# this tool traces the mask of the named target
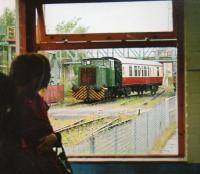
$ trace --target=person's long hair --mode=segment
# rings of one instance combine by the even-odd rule
[[[9,76],[12,80],[17,89],[17,87],[20,87],[26,89],[26,94],[35,95],[40,89],[45,88],[47,87],[50,79],[50,65],[48,60],[44,55],[36,53],[30,53],[28,54],[24,54],[17,56],[15,60],[12,62]]]

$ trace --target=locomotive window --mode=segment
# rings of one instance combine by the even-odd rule
[[[114,70],[114,60],[110,60],[110,62],[112,70]]]
[[[111,65],[110,60],[104,60],[104,66],[108,68],[111,68]]]
[[[91,60],[91,64],[94,65],[101,66],[105,66],[104,60],[100,60],[96,59],[97,60]],[[107,63],[109,64],[109,62]],[[108,65],[108,66],[109,66],[110,65]]]

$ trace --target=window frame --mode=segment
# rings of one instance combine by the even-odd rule
[[[41,0],[36,2],[32,0],[30,2],[17,0],[17,10],[18,16],[17,25],[18,29],[17,34],[17,40],[18,48],[17,53],[34,52],[45,50],[55,50],[78,49],[103,48],[128,48],[135,47],[133,48],[154,47],[177,47],[177,78],[178,84],[177,83],[178,112],[178,155],[147,155],[143,156],[139,155],[122,155],[112,156],[108,155],[102,156],[84,156],[90,158],[111,158],[113,159],[117,157],[122,158],[164,158],[164,159],[176,157],[185,158],[185,126],[184,81],[184,42],[183,7],[183,1],[179,0],[172,0],[173,16],[173,32],[155,32],[121,33],[111,33],[77,34],[67,34],[47,35],[45,31],[45,27],[43,10],[42,6],[43,4],[60,3],[75,3],[79,2],[83,3],[92,2],[117,2],[119,1],[106,0],[102,1],[98,0],[93,1],[91,0],[78,0],[75,2],[72,0]],[[147,0],[130,0],[133,1],[149,1]],[[37,18],[36,20],[36,10],[37,12]],[[79,158],[79,156],[75,156],[75,158]]]
[[[43,9],[42,5],[45,4],[71,3],[80,3],[97,2],[95,3],[102,2],[123,2],[123,1],[116,0],[112,1],[106,0],[101,1],[99,0],[94,1],[84,0],[78,0],[75,2],[68,0],[58,0],[60,1],[52,0],[43,0],[42,3],[38,3],[36,7],[38,15],[38,19],[37,42],[38,40],[37,46],[39,50],[43,50],[72,49],[109,48],[125,48],[136,47],[140,48],[145,47],[156,47],[157,44],[160,47],[170,47],[168,46],[176,47],[177,43],[176,34],[176,27],[175,20],[176,22],[174,11],[175,5],[174,0],[172,0],[173,18],[173,31],[159,32],[139,32],[133,33],[135,32],[119,33],[89,33],[83,34],[85,33],[79,34],[47,34],[45,28],[45,22]],[[126,0],[124,2],[143,1],[149,1],[147,0]],[[151,0],[154,1],[159,1],[157,0]]]

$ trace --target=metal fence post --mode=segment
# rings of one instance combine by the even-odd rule
[[[95,139],[94,135],[89,138],[90,144],[89,142],[90,146],[90,152],[91,154],[95,154]]]
[[[117,136],[118,132],[117,127],[114,127],[115,131],[114,132],[115,136],[114,134],[114,143],[115,141],[114,147],[114,151],[116,155],[118,152],[118,134]]]

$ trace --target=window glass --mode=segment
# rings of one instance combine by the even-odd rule
[[[159,67],[157,67],[157,75],[159,78]]]
[[[141,72],[141,68],[142,67],[138,66],[138,75],[139,77],[141,73],[139,72]]]
[[[112,70],[114,70],[114,61],[112,60],[110,60]]]
[[[147,70],[145,65],[144,68],[144,76],[147,76]]]
[[[52,66],[53,81],[57,82],[56,85],[60,86],[64,85],[64,100],[55,107],[51,107],[49,111],[50,119],[55,130],[60,130],[63,138],[63,145],[68,155],[151,155],[176,155],[178,151],[177,119],[176,82],[176,48],[165,48],[129,48],[124,48],[124,50],[115,48],[111,49],[69,50],[71,57],[66,59],[66,51],[54,51],[45,54],[57,55],[55,60],[51,58],[55,56],[50,56],[49,59]],[[50,93],[47,93],[45,98],[49,104]],[[142,60],[139,53],[147,53],[146,49],[152,52],[144,54]],[[166,59],[166,54],[160,54],[164,52],[168,52],[168,56]],[[81,60],[86,63],[80,65]],[[152,71],[151,72],[147,78],[148,71]],[[53,91],[55,97],[56,91]]]
[[[137,71],[137,66],[134,66],[134,75],[137,76],[138,72],[137,74],[138,69]]]
[[[144,76],[144,66],[141,66],[141,76]]]
[[[165,47],[160,48],[132,48],[88,49],[80,50],[76,49],[68,50],[55,50],[43,52],[49,59],[51,66],[51,81],[43,97],[49,105],[56,104],[56,107],[50,107],[49,111],[49,117],[55,131],[61,132],[63,138],[62,142],[68,156],[69,155],[114,155],[118,156],[123,155],[177,155],[178,149],[177,120],[177,94],[176,90],[177,78],[177,48]],[[47,34],[56,34],[60,33],[64,34],[93,33],[125,33],[129,32],[133,33],[142,32],[168,32],[173,31],[172,20],[172,1],[168,0],[150,1],[124,2],[81,3],[49,4],[43,6]],[[6,48],[0,43],[0,71],[7,73],[15,51],[15,46],[6,43]],[[99,60],[103,57],[123,58],[122,65],[113,60]],[[136,77],[129,78],[121,77],[127,75]],[[131,60],[133,66],[128,66]],[[156,64],[162,64],[162,66],[156,66]],[[144,79],[143,76],[150,76]]]
[[[131,78],[132,74],[132,66],[129,66],[129,75]]]
[[[104,33],[139,32],[144,32],[167,31],[173,31],[172,22],[172,1],[160,0],[162,1],[127,2],[113,2],[91,3],[78,3],[56,4],[48,4],[44,5],[45,18],[46,28],[47,33],[51,34],[54,33]]]
[[[147,76],[151,75],[150,74],[150,67],[148,65],[147,70]]]

